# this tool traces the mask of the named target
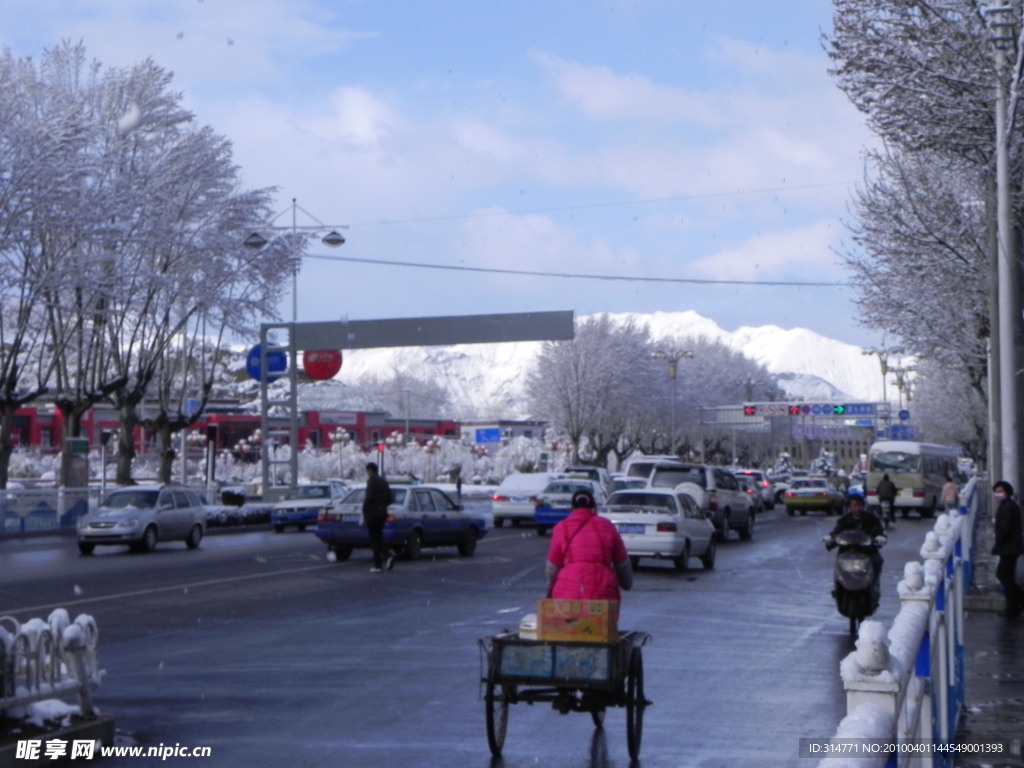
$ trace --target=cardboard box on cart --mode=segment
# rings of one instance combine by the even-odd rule
[[[618,601],[595,600],[542,599],[537,602],[537,630],[538,640],[545,641],[578,642],[613,642],[618,640],[618,627],[619,605]]]

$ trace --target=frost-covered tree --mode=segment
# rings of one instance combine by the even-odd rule
[[[650,384],[653,380],[653,363],[648,329],[629,322],[617,325],[608,315],[598,315],[578,321],[574,340],[545,342],[534,366],[527,375],[528,398],[535,416],[547,419],[555,431],[565,435],[573,450],[573,461],[579,461],[582,442],[585,437],[598,462],[603,464],[624,433],[636,403],[651,395]]]
[[[948,383],[963,387],[960,401],[974,409],[965,416],[969,424],[983,418],[987,371],[990,228],[995,146],[994,107],[996,80],[990,33],[980,12],[985,5],[977,0],[834,0],[834,31],[824,40],[838,85],[865,115],[885,147],[868,155],[865,184],[858,192],[854,203],[853,246],[842,255],[853,271],[861,316],[866,325],[887,331],[907,353],[931,360],[950,373]],[[1014,217],[1019,222],[1022,142],[1020,131],[1010,131]],[[1010,126],[1020,124],[1019,82],[1021,74],[1011,45],[1008,77]],[[1020,2],[1008,3],[1018,31],[1022,30]],[[918,411],[930,395],[933,389],[919,393]]]
[[[170,90],[171,75],[149,60],[129,68],[103,70],[99,63],[87,61],[84,46],[67,44],[45,52],[37,67],[31,60],[14,61],[8,53],[5,65],[18,87],[3,91],[0,98],[25,112],[25,134],[56,143],[52,164],[30,179],[21,173],[19,193],[32,203],[17,217],[3,213],[18,232],[23,262],[33,264],[48,280],[22,279],[23,290],[38,290],[49,359],[39,370],[53,369],[51,397],[64,416],[65,436],[79,435],[81,417],[95,402],[112,400],[121,413],[118,481],[128,482],[138,408],[176,343],[181,356],[190,330],[202,322],[219,342],[225,331],[251,332],[256,319],[275,303],[303,243],[300,239],[279,238],[260,252],[243,249],[242,238],[270,214],[270,190],[239,190],[238,170],[231,162],[230,144],[207,128],[195,126],[193,116],[180,107],[181,95]],[[196,385],[201,403],[210,384]]]

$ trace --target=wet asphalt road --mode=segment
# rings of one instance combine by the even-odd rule
[[[356,552],[348,563],[326,563],[323,548],[311,533],[251,532],[208,536],[197,552],[169,543],[144,556],[107,548],[80,558],[71,539],[0,541],[0,612],[25,620],[60,606],[96,617],[100,630],[100,660],[107,673],[95,701],[115,717],[123,741],[144,745],[211,746],[210,766],[351,766],[355,768],[492,768],[628,766],[624,710],[609,710],[603,731],[596,731],[586,713],[559,714],[546,705],[512,705],[503,758],[492,761],[486,742],[477,639],[515,626],[543,592],[543,560],[548,542],[525,528],[494,529],[470,559],[445,548],[414,562],[399,561],[393,573],[369,574],[368,552]],[[819,541],[835,520],[816,515],[789,518],[778,508],[761,516],[753,541],[721,544],[716,569],[677,574],[666,564],[641,565],[634,588],[624,599],[620,628],[647,630],[654,638],[643,650],[647,699],[640,764],[648,768],[814,765],[798,758],[798,738],[831,736],[845,709],[837,664],[850,651],[846,621],[836,613],[829,594],[832,560]],[[880,619],[889,623],[896,612],[895,584],[931,524],[901,520],[887,547]],[[106,760],[105,765],[157,765],[157,758]]]

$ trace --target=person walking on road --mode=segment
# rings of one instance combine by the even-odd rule
[[[630,590],[633,582],[631,563],[620,534],[612,522],[597,515],[595,498],[590,491],[582,490],[573,494],[571,515],[554,527],[546,563],[546,572],[549,597],[561,599],[621,600],[620,589]]]
[[[385,478],[380,475],[376,463],[371,462],[366,465],[367,480],[362,510],[373,556],[373,566],[370,570],[374,573],[381,573],[385,566],[390,571],[393,567],[395,558],[393,553],[389,553],[385,562],[384,558],[383,531],[387,519],[388,507],[392,500],[392,492]]]
[[[884,474],[882,479],[878,484],[877,489],[877,493],[882,513],[882,518],[886,529],[895,526],[895,510],[896,488],[895,484],[891,481],[888,474]]]
[[[1024,534],[1022,530],[1021,509],[1013,498],[1014,491],[1012,485],[1005,481],[997,481],[992,488],[997,507],[994,522],[994,535],[995,541],[991,553],[999,557],[995,575],[1005,591],[1006,606],[1002,615],[1013,618],[1021,615],[1024,610],[1024,592],[1016,580],[1016,566],[1018,558],[1024,553]]]

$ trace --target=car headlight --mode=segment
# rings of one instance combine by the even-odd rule
[[[134,528],[138,523],[138,518],[128,518],[122,520],[118,522],[116,527],[130,528]]]

